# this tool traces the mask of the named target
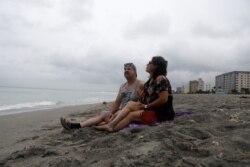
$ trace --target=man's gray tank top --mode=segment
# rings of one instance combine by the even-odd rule
[[[133,101],[138,101],[139,99],[139,97],[137,93],[137,87],[138,87],[140,83],[139,80],[137,80],[128,88],[126,88],[127,83],[126,85],[126,83],[121,86],[119,92],[120,97],[121,99],[121,103],[120,108],[122,108],[128,103],[126,102]]]

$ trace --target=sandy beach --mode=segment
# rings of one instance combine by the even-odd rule
[[[202,166],[219,166],[226,167],[249,166],[250,162],[250,96],[242,95],[174,95],[174,107],[176,112],[181,115],[181,113],[189,113],[181,116],[177,116],[174,121],[163,123],[157,126],[147,126],[131,127],[115,133],[109,133],[95,130],[93,127],[69,131],[63,130],[59,122],[60,116],[66,116],[72,118],[73,121],[83,120],[96,114],[102,110],[108,109],[111,103],[90,105],[74,106],[57,109],[32,112],[3,116],[0,117],[0,166],[39,166],[44,167],[51,166],[70,167],[75,166],[98,167],[147,166],[173,166],[177,167]]]

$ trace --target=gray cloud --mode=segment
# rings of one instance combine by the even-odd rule
[[[218,38],[236,38],[242,35],[249,35],[249,25],[244,24],[229,26],[231,27],[225,26],[221,26],[220,24],[220,27],[217,25],[214,26],[202,23],[203,22],[199,22],[193,27],[192,32],[195,36],[201,37]]]
[[[232,40],[232,43],[228,49],[224,42],[213,41],[216,47],[204,44],[195,46],[191,46],[190,42],[186,41],[186,42],[183,41],[174,43],[170,46],[166,45],[161,46],[158,52],[165,56],[169,63],[168,70],[174,84],[175,85],[182,85],[186,83],[190,80],[198,79],[198,77],[202,77],[206,82],[214,84],[214,80],[216,75],[227,72],[241,70],[245,71],[249,71],[250,61],[250,56],[249,58],[250,50],[246,45],[249,45],[249,40],[245,41],[236,40]],[[197,46],[199,48],[192,49]],[[203,40],[200,41],[202,44]]]
[[[230,37],[232,33],[233,35],[233,30],[226,30],[226,31],[222,29],[220,29],[207,25],[203,23],[198,23],[193,29],[193,33],[196,35],[201,36],[205,36],[213,38]]]
[[[147,80],[148,75],[145,71],[146,64],[152,56],[162,55],[169,61],[168,74],[174,88],[201,76],[207,82],[214,83],[215,75],[235,70],[249,70],[250,62],[249,56],[250,22],[249,11],[246,6],[250,3],[246,1],[220,1],[219,5],[216,1],[208,1],[205,5],[191,1],[184,7],[179,7],[179,2],[167,1],[158,1],[153,6],[150,1],[143,3],[137,1],[132,3],[129,1],[119,2],[111,0],[106,1],[74,0],[57,0],[53,1],[47,0],[36,1],[30,0],[1,0],[0,6],[0,85],[22,85],[46,87],[68,87],[81,88],[85,85],[95,85],[99,88],[106,86],[111,90],[125,80],[123,74],[123,63],[128,62],[133,62],[137,65],[139,79]],[[198,6],[194,8],[194,3]]]
[[[105,50],[100,50],[97,48],[93,50],[92,50],[87,53],[86,57],[76,57],[76,58],[68,56],[57,55],[57,56],[53,55],[51,60],[49,60],[51,65],[55,67],[56,69],[62,73],[63,73],[62,77],[65,77],[65,73],[69,78],[71,74],[72,75],[78,79],[86,83],[96,83],[96,84],[100,83],[107,84],[114,83],[119,84],[124,81],[123,72],[123,65],[126,60],[125,60],[121,57],[119,57],[115,56],[115,53],[108,55],[105,54],[109,51]],[[60,58],[63,57],[65,58]]]
[[[134,22],[136,23],[131,23],[127,26],[127,30],[125,31],[124,36],[128,38],[138,38],[148,36],[155,37],[163,35],[167,33],[169,29],[170,23],[169,18],[166,14],[162,13],[157,13],[159,14],[151,15],[150,15],[141,20]]]
[[[250,67],[250,46],[249,48],[250,39],[248,42],[244,43],[243,44],[239,46],[237,57],[238,58],[234,58],[237,59],[236,62],[236,63],[241,65],[240,67],[243,69],[249,69]]]
[[[91,19],[92,15],[90,10],[93,4],[92,1],[86,0],[76,0],[72,1],[68,0],[56,1],[43,0],[39,1],[25,0],[15,0],[11,1],[0,1],[0,29],[8,29],[8,31],[14,31],[33,28],[38,29],[50,28],[55,29],[64,29],[68,28],[72,26],[80,25],[82,22],[87,21]]]
[[[67,17],[69,22],[75,22],[77,23],[82,22],[88,20],[92,18],[92,14],[90,10],[90,9],[93,4],[93,2],[89,0],[73,0],[75,1],[64,0],[65,2],[62,10],[66,10],[62,12],[65,12],[64,16]]]

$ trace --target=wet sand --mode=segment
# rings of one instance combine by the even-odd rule
[[[0,166],[68,166],[104,167],[141,166],[224,166],[249,166],[250,162],[250,96],[234,95],[174,95],[174,107],[177,113],[190,111],[193,114],[176,117],[174,121],[166,122],[156,126],[142,126],[134,128],[127,128],[121,131],[114,133],[110,133],[98,131],[91,127],[78,130],[66,131],[60,125],[59,120],[60,116],[67,116],[71,118],[75,121],[82,120],[95,115],[103,109],[107,109],[110,105],[98,104],[93,105],[77,106],[51,110],[18,114],[0,117],[0,133],[1,137],[0,156]]]

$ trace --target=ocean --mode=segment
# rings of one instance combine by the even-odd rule
[[[0,116],[31,111],[36,111],[46,109],[56,108],[60,107],[77,105],[88,104],[100,103],[104,101],[112,101],[116,99],[117,92],[110,92],[106,91],[100,92],[96,91],[77,90],[63,89],[56,89],[34,88],[30,88],[8,87],[4,87],[0,86]]]

